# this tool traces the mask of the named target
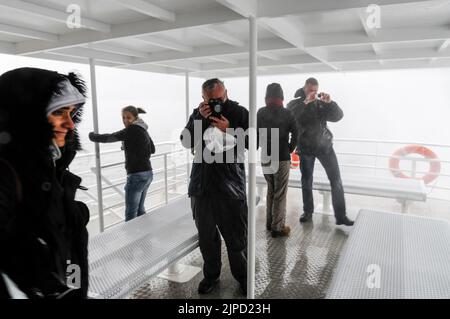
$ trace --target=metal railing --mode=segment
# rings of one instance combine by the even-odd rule
[[[170,188],[175,189],[181,185],[185,186],[187,185],[190,168],[190,151],[180,148],[151,156],[154,168],[154,176],[163,175],[162,179],[155,179],[147,196],[159,195],[163,194],[163,202],[151,208],[159,207],[162,205],[167,205],[170,200]],[[380,166],[380,159],[388,159],[394,157],[385,151],[380,151],[381,145],[395,145],[402,146],[411,144],[429,147],[445,149],[450,154],[450,149],[450,145],[399,141],[356,139],[334,139],[338,149],[346,143],[353,143],[359,146],[363,144],[369,144],[374,148],[374,152],[336,151],[339,158],[341,168],[358,169],[362,169],[369,171],[376,175],[380,171],[391,171],[387,165]],[[93,215],[92,220],[98,219],[100,214],[107,217],[113,214],[120,220],[105,226],[107,228],[123,221],[123,216],[116,213],[115,209],[120,208],[125,206],[125,197],[124,193],[120,187],[126,183],[126,178],[121,178],[114,180],[106,176],[107,174],[102,173],[102,191],[115,191],[102,197],[105,199],[110,199],[119,196],[121,199],[117,202],[104,207],[103,211]],[[417,169],[417,163],[422,162],[429,163],[437,161],[447,165],[450,169],[450,155],[448,159],[446,158],[437,160],[410,156],[400,157],[402,160],[411,161],[411,168],[402,170],[411,174],[411,178],[419,178],[417,174],[424,174],[428,173]],[[430,194],[434,190],[442,190],[448,195],[437,199],[450,201],[450,179],[448,184],[442,185],[438,184],[437,180],[432,184],[426,185]],[[115,161],[101,166],[101,170],[106,170],[118,168],[124,165],[124,161]],[[355,158],[366,158],[373,159],[373,164],[369,165],[365,164],[355,164]],[[170,146],[174,148],[180,143],[170,141],[156,144],[156,146]],[[101,153],[102,156],[108,155],[112,155],[123,152],[122,150],[109,150]],[[87,191],[85,193],[90,199],[89,204],[95,204],[97,200],[96,196]],[[79,175],[90,175],[95,173],[95,168],[92,167],[86,171],[78,172]],[[77,156],[78,160],[89,158],[93,158],[96,154],[90,153]],[[439,178],[450,178],[448,171],[439,173]],[[348,163],[342,160],[347,156],[353,157],[353,163]],[[156,167],[154,164],[158,159],[162,161],[162,167]],[[187,194],[184,192],[174,196],[174,199]],[[91,185],[87,188],[96,188],[98,185]],[[319,165],[318,169],[323,169]],[[172,158],[176,158],[175,162]]]

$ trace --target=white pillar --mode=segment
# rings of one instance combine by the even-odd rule
[[[256,209],[256,159],[257,153],[256,144],[256,134],[250,134],[249,139],[249,155],[248,206],[248,271],[247,294],[248,299],[255,299],[255,259],[256,223],[255,215]],[[256,109],[257,87],[257,19],[253,16],[249,16],[250,32],[250,59],[249,90],[250,94],[249,109],[249,127],[250,131],[256,133]]]
[[[185,86],[186,102],[185,106],[186,112],[186,123],[188,122],[190,115],[190,85],[189,72],[185,72]],[[187,168],[186,166],[187,172],[187,183],[189,183],[190,177],[190,158],[189,154],[190,150],[186,151]]]
[[[95,143],[96,170],[97,190],[97,197],[99,220],[99,224],[100,232],[104,232],[104,223],[103,200],[102,183],[100,151],[99,143]],[[99,134],[98,113],[97,92],[96,79],[96,75],[95,60],[90,58],[90,67],[91,87],[91,91],[93,112],[94,132]]]

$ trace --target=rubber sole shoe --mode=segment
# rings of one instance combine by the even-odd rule
[[[354,221],[351,221],[351,220],[347,218],[349,217],[344,217],[344,218],[336,220],[336,225],[341,225],[352,226],[354,225]]]
[[[313,214],[311,213],[303,213],[300,218],[300,223],[304,223],[309,222],[309,221],[313,219],[312,218]]]
[[[198,289],[198,293],[201,294],[208,294],[212,292],[217,285],[218,285],[219,281],[218,279],[213,281],[207,280],[208,279],[203,279],[199,284]]]

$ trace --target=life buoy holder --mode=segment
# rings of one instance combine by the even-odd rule
[[[433,151],[426,147],[418,145],[408,145],[395,151],[392,155],[389,161],[389,167],[391,172],[395,177],[402,178],[412,178],[404,173],[400,170],[400,160],[404,157],[410,154],[419,154],[430,160],[430,167],[428,173],[424,176],[422,178],[425,183],[428,184],[432,182],[439,176],[441,169],[441,164],[437,155]]]
[[[292,153],[291,154],[291,163],[290,167],[291,169],[295,169],[299,168],[300,164],[300,158],[298,154],[294,152]]]

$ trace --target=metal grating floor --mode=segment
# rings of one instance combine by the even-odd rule
[[[349,234],[350,228],[335,225],[334,216],[315,214],[313,222],[304,226],[299,224],[299,206],[290,204],[288,210],[287,223],[292,229],[290,237],[273,239],[265,229],[265,205],[258,206],[257,229],[256,298],[288,298],[292,299],[303,298],[325,298],[332,277],[344,244]],[[129,298],[142,299],[187,299],[210,298],[218,299],[245,298],[239,294],[238,285],[231,275],[225,247],[222,246],[222,259],[223,265],[220,285],[210,294],[206,296],[200,296],[197,292],[197,287],[203,276],[201,272],[193,280],[184,284],[173,283],[159,278],[153,278],[132,294]],[[202,258],[198,249],[181,260],[182,263],[202,267]]]

